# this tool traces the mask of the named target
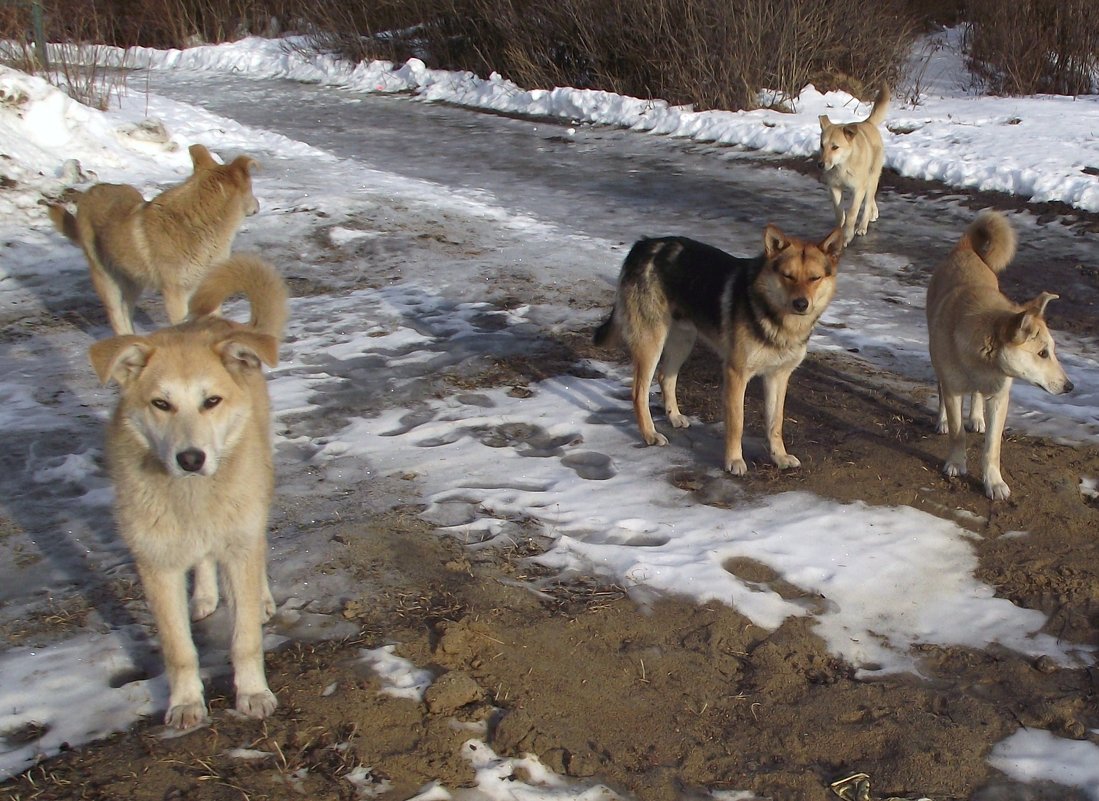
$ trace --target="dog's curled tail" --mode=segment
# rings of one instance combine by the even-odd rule
[[[887,83],[883,83],[880,88],[874,102],[872,110],[867,120],[874,125],[880,125],[884,120],[886,115],[890,94],[890,90]]]
[[[241,293],[247,297],[251,307],[251,326],[260,332],[280,339],[288,316],[288,292],[285,282],[275,268],[256,255],[248,254],[234,254],[228,259],[214,266],[190,299],[189,310],[192,319],[216,313],[222,303],[234,294]]]
[[[1016,234],[1007,219],[1002,214],[992,211],[985,211],[969,226],[962,241],[962,247],[966,244],[977,254],[994,273],[1000,273],[1009,265],[1016,253]]]
[[[599,347],[602,347],[617,343],[619,339],[618,332],[618,328],[615,319],[615,311],[613,308],[610,314],[595,330],[593,334],[593,344]]]
[[[47,212],[56,229],[63,234],[73,242],[79,243],[79,233],[75,216],[62,206],[52,202],[47,204]]]

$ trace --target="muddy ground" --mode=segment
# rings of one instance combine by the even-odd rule
[[[760,629],[730,608],[666,599],[643,611],[618,587],[585,582],[559,585],[537,594],[522,584],[539,570],[524,558],[540,549],[537,531],[505,551],[471,551],[447,535],[432,536],[414,504],[387,509],[386,498],[398,495],[382,482],[356,488],[367,499],[328,532],[342,548],[339,567],[362,577],[371,592],[347,601],[342,612],[359,633],[340,642],[293,644],[268,654],[269,678],[281,705],[263,724],[234,717],[227,675],[209,687],[212,723],[185,736],[165,739],[156,719],[44,763],[0,787],[6,799],[350,799],[366,797],[360,787],[388,786],[384,799],[407,799],[433,780],[454,791],[474,782],[462,745],[482,727],[488,743],[499,755],[535,754],[554,771],[650,801],[670,801],[712,789],[747,790],[776,801],[817,801],[833,797],[828,784],[858,771],[871,776],[873,796],[991,801],[1082,801],[1086,796],[1061,788],[1009,783],[985,762],[990,747],[1022,726],[1050,730],[1062,737],[1087,738],[1099,725],[1094,670],[1066,669],[1004,651],[928,647],[922,655],[923,680],[904,675],[873,682],[855,680],[851,666],[829,654],[806,619],[792,619],[772,633]],[[720,503],[720,482],[741,480],[759,494],[799,488],[842,501],[910,505],[960,522],[975,531],[981,578],[1014,602],[1049,614],[1048,632],[1079,643],[1099,645],[1099,508],[1079,492],[1077,476],[1099,474],[1099,448],[1066,446],[1008,434],[1002,461],[1013,491],[1010,501],[991,504],[974,478],[946,480],[938,471],[946,444],[932,432],[925,387],[905,386],[840,355],[809,357],[791,383],[786,442],[804,461],[801,471],[782,473],[761,464],[744,480],[720,475],[707,464],[666,477],[704,502]],[[538,358],[498,362],[480,376],[460,378],[460,384],[521,386],[546,374],[580,369],[580,358],[596,354],[585,339],[548,340]],[[360,649],[399,642],[398,653],[437,676],[425,703],[381,695],[379,680],[358,658]],[[681,379],[683,407],[716,421],[719,377],[709,357],[698,352]],[[745,560],[728,568],[808,605],[828,603],[785,584],[764,565]],[[750,393],[749,425],[759,427],[759,397]],[[261,752],[248,761],[229,754],[237,747]]]

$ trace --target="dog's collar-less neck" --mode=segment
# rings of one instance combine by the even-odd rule
[[[752,327],[762,340],[776,347],[786,347],[792,344],[800,346],[807,346],[817,319],[812,320],[804,336],[797,340],[784,333],[782,319],[769,304],[761,300],[758,293],[753,289],[749,292],[748,300],[752,313],[749,317]]]

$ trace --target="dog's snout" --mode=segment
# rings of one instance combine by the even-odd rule
[[[1075,389],[1074,385],[1071,381],[1066,379],[1062,390],[1062,394],[1070,393]]]
[[[187,472],[196,472],[202,469],[206,456],[204,452],[195,448],[191,448],[179,452],[176,456],[176,461],[180,468]]]
[[[795,311],[799,313],[804,313],[809,307],[809,301],[803,297],[799,297],[792,300],[792,305]]]

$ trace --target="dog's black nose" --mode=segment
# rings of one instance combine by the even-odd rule
[[[191,448],[178,453],[176,457],[177,464],[185,471],[190,472],[197,472],[203,467],[205,460],[205,453],[199,449]]]
[[[791,303],[796,312],[803,313],[808,309],[809,303],[806,298],[796,298]]]
[[[1074,385],[1070,380],[1066,380],[1062,393],[1063,394],[1071,393],[1074,389]]]

